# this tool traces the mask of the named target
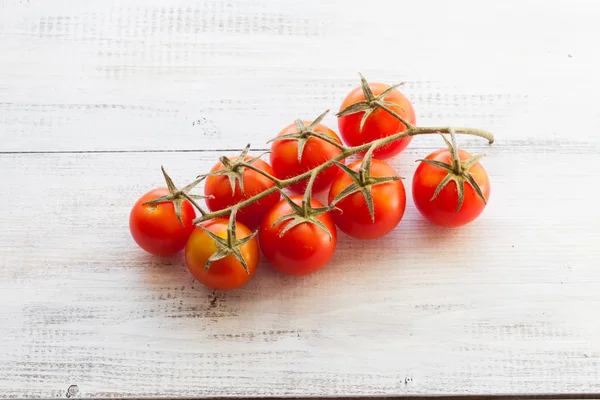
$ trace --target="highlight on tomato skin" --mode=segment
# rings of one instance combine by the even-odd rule
[[[365,111],[338,117],[338,126],[340,134],[345,144],[349,146],[356,146],[368,143],[374,140],[393,135],[404,131],[408,128],[400,121],[385,110],[376,108],[367,118],[361,131],[360,126]],[[393,103],[397,106],[386,105],[392,110],[414,125],[416,124],[416,115],[413,105],[407,97],[395,88],[383,98],[387,102]],[[412,142],[412,137],[406,137],[374,150],[374,158],[384,160],[392,157],[403,151]],[[340,112],[353,104],[366,101],[361,85],[351,91],[343,101],[340,107]],[[369,87],[376,97],[392,86],[381,83],[368,83]],[[366,151],[361,153],[364,157]]]
[[[187,200],[182,201],[181,212],[183,227],[177,218],[173,202],[168,202],[153,204],[142,204],[169,194],[169,190],[165,188],[157,188],[146,193],[137,200],[131,210],[129,220],[129,227],[131,235],[139,247],[152,254],[160,256],[172,255],[181,251],[184,247],[194,227],[193,221],[196,216],[193,205]]]
[[[413,200],[418,211],[425,219],[432,223],[443,227],[452,228],[463,226],[472,222],[480,216],[486,206],[483,200],[468,182],[464,184],[464,201],[460,209],[456,211],[458,204],[458,190],[455,182],[451,181],[432,199],[437,187],[447,174],[445,170],[432,165],[420,162],[413,176],[412,189]],[[479,186],[485,198],[489,200],[491,190],[489,178],[483,166],[478,162],[467,171],[472,175]],[[445,147],[428,155],[425,159],[450,163],[452,159],[451,151]],[[469,159],[473,155],[459,148],[458,155],[461,161]]]
[[[331,211],[336,226],[342,231],[353,238],[365,240],[376,239],[386,235],[396,228],[404,216],[406,205],[406,193],[402,180],[397,180],[371,186],[374,214],[374,222],[371,216],[363,193],[359,191],[349,195],[335,204],[336,209]],[[344,172],[340,172],[334,181],[329,191],[328,200],[330,204],[344,189],[353,184],[353,179]],[[371,163],[370,173],[371,177],[398,177],[397,172],[384,161],[373,159]],[[359,171],[363,161],[359,160],[348,165],[349,168],[357,172]]]
[[[298,150],[299,148],[297,140],[278,140],[273,142],[271,146],[270,162],[277,178],[281,179],[285,179],[299,175],[315,168],[323,163],[340,155],[342,152],[338,147],[320,138],[315,137],[311,137],[305,143],[300,161],[298,161]],[[313,193],[319,193],[327,190],[339,170],[336,165],[332,165],[320,173],[316,179],[313,186]],[[319,124],[314,128],[315,132],[329,136],[336,142],[342,145],[342,142],[337,134],[332,130],[323,124]],[[308,182],[308,178],[293,184],[287,188],[292,192],[296,194],[303,194]],[[297,128],[295,124],[290,124],[279,132],[278,137],[296,132]],[[310,125],[311,121],[302,121],[306,125]],[[344,159],[339,161],[343,163]]]
[[[242,265],[234,256],[229,255],[212,263],[206,271],[205,266],[210,257],[218,250],[215,240],[199,227],[195,227],[185,247],[185,259],[187,268],[194,278],[203,285],[216,290],[231,290],[241,287],[250,281],[255,274],[260,260],[260,250],[256,237],[252,238],[249,242],[240,247],[241,253],[248,267],[248,274]],[[218,218],[202,223],[203,227],[223,238],[227,238],[228,219]],[[240,239],[251,235],[252,231],[242,223],[236,222],[236,237]]]
[[[238,180],[235,181],[235,193],[232,193],[231,184],[227,176],[207,176],[204,186],[204,194],[210,197],[205,200],[207,206],[210,211],[218,211],[239,203],[251,197],[274,187],[276,183],[260,173],[249,168],[244,168],[243,173],[243,181],[244,193],[242,193]],[[237,220],[253,230],[258,228],[266,212],[276,204],[280,198],[279,192],[275,192],[239,210],[237,214]],[[271,166],[266,162],[260,159],[256,159],[252,165],[274,177],[274,172]],[[209,172],[222,171],[225,167],[222,162],[217,162]],[[252,156],[247,155],[243,158],[245,162],[252,160]],[[236,162],[239,157],[230,157],[231,162]]]
[[[275,269],[287,275],[302,276],[317,272],[327,265],[333,256],[337,243],[337,231],[329,211],[315,217],[327,227],[331,235],[331,240],[327,233],[315,224],[305,222],[295,226],[280,236],[280,234],[290,221],[285,221],[272,225],[281,217],[290,214],[293,210],[285,200],[280,200],[267,214],[259,230],[259,242],[263,255]],[[310,205],[314,208],[325,207],[318,200],[311,199]],[[291,196],[291,200],[298,205],[302,205],[302,196]]]

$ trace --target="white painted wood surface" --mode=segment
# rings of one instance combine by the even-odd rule
[[[76,397],[159,396],[241,396],[574,393],[600,393],[600,210],[596,188],[600,146],[600,72],[598,5],[593,1],[350,1],[0,0],[0,183],[5,204],[0,215],[0,398],[65,397],[69,386],[77,385]],[[413,100],[421,125],[456,124],[488,128],[498,140],[491,148],[478,139],[460,138],[467,150],[487,152],[483,162],[492,179],[491,203],[479,220],[461,230],[444,231],[425,224],[409,200],[405,220],[383,240],[363,242],[342,238],[332,264],[314,276],[293,279],[277,274],[265,263],[250,284],[236,292],[214,293],[193,282],[180,256],[164,259],[147,256],[134,245],[127,228],[128,211],[139,194],[162,183],[158,168],[163,163],[177,183],[184,183],[211,166],[220,155],[237,153],[249,140],[256,149],[296,117],[312,118],[328,107],[335,111],[346,92],[357,84],[357,70],[373,81],[407,81],[404,92]],[[406,152],[392,160],[409,186],[416,159],[441,146],[439,138],[416,138]],[[332,114],[325,121],[336,129]]]

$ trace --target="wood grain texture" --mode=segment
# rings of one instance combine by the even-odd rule
[[[73,384],[72,397],[412,395],[578,393],[600,393],[600,271],[600,209],[595,205],[600,121],[599,69],[597,6],[593,1],[388,1],[324,1],[58,0],[0,0],[0,185],[5,201],[0,217],[0,398],[65,397]],[[498,141],[490,147],[478,139],[460,138],[469,151],[487,153],[483,163],[492,178],[491,203],[480,219],[463,229],[448,231],[427,225],[409,202],[402,224],[385,239],[364,242],[342,237],[331,265],[313,276],[291,279],[275,272],[264,262],[250,284],[235,292],[219,293],[203,288],[188,275],[181,256],[160,259],[144,254],[131,240],[126,223],[130,207],[140,194],[161,183],[159,168],[163,164],[178,184],[186,183],[222,156],[239,151],[249,140],[257,149],[296,117],[309,118],[330,107],[334,112],[346,92],[356,85],[358,70],[374,81],[407,81],[403,90],[415,103],[420,125],[458,124],[492,129]],[[440,138],[419,136],[403,154],[391,160],[409,187],[416,160],[442,145]],[[325,122],[336,127],[332,114]]]
[[[12,140],[0,143],[0,151],[43,151],[193,149],[224,149],[248,136],[259,146],[294,119],[315,117],[329,107],[335,112],[345,94],[358,83],[358,70],[371,79],[389,82],[406,81],[404,90],[415,104],[421,124],[467,124],[488,127],[503,140],[510,138],[535,140],[542,127],[553,137],[572,139],[577,129],[577,141],[598,140],[589,128],[589,123],[600,124],[599,93],[587,89],[599,85],[600,55],[586,50],[596,46],[595,14],[588,11],[593,1],[555,1],[550,4],[528,0],[518,2],[518,13],[512,1],[492,5],[463,0],[447,4],[440,2],[373,1],[368,10],[360,2],[338,1],[187,1],[118,1],[92,0],[84,2],[69,0],[14,2],[4,0],[4,11],[0,17],[0,130]],[[558,112],[566,117],[561,121],[547,117]],[[332,114],[325,121],[335,127]]]
[[[215,293],[196,284],[186,271],[181,256],[160,260],[140,252],[129,237],[126,218],[136,195],[161,181],[155,167],[163,163],[179,183],[195,171],[207,169],[220,153],[171,153],[3,155],[0,165],[4,175],[3,193],[20,193],[20,205],[5,212],[2,234],[0,279],[3,294],[0,392],[8,396],[45,396],[63,393],[70,384],[77,384],[83,396],[126,395],[240,395],[407,394],[599,391],[600,324],[593,318],[600,304],[600,253],[598,249],[600,210],[587,208],[587,200],[558,193],[550,197],[539,188],[554,184],[556,176],[545,173],[550,162],[577,186],[589,178],[579,173],[589,161],[577,154],[557,150],[527,154],[527,147],[506,148],[492,146],[485,164],[494,178],[493,199],[481,220],[463,229],[449,232],[428,226],[410,206],[400,227],[383,240],[363,242],[342,238],[332,265],[313,276],[294,280],[275,273],[265,264],[247,287],[232,293]],[[393,164],[407,177],[421,151],[410,150]],[[532,161],[535,186],[519,177]],[[74,194],[74,184],[86,195]],[[562,210],[549,217],[548,210]]]

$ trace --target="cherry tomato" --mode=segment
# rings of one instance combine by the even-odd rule
[[[240,287],[248,282],[255,274],[260,258],[259,246],[256,237],[240,247],[241,253],[248,267],[248,274],[242,265],[232,254],[213,262],[206,271],[205,266],[208,260],[218,249],[214,239],[197,226],[190,236],[185,249],[185,259],[189,272],[202,284],[215,290],[230,290]],[[204,228],[223,238],[227,238],[228,219],[219,218],[203,223]],[[238,221],[236,227],[236,238],[241,239],[252,234],[250,229]]]
[[[275,183],[267,177],[249,168],[244,168],[243,173],[243,179],[244,193],[243,195],[238,181],[236,180],[235,191],[232,195],[231,185],[228,177],[223,175],[217,176],[208,176],[205,181],[204,192],[206,196],[214,196],[206,199],[206,204],[210,211],[217,211],[236,204],[248,198],[274,187]],[[257,229],[267,211],[279,201],[280,197],[279,192],[275,192],[239,210],[237,214],[237,220],[241,222],[252,230]],[[273,176],[274,172],[270,165],[261,159],[257,159],[251,164],[259,169]],[[220,162],[212,167],[211,172],[215,172],[225,169],[224,164]],[[249,161],[254,157],[246,156],[243,161]],[[234,163],[239,157],[233,157],[229,159]]]
[[[313,273],[324,267],[330,260],[334,253],[337,241],[337,234],[335,225],[329,211],[315,217],[326,226],[331,234],[331,239],[325,231],[313,223],[304,222],[292,228],[280,236],[280,232],[285,228],[290,221],[284,221],[272,226],[277,219],[292,212],[292,207],[284,200],[282,200],[267,213],[259,231],[259,241],[261,249],[264,255],[277,270],[286,274],[299,276]],[[295,204],[302,205],[302,196],[292,196],[291,198]],[[312,208],[324,207],[321,203],[313,199],[310,204]]]
[[[383,109],[377,108],[367,118],[361,131],[359,127],[365,111],[338,117],[338,125],[341,137],[348,146],[355,146],[364,144],[380,138],[386,137],[406,130],[406,126],[393,116]],[[383,98],[384,101],[397,104],[397,106],[385,105],[412,124],[416,124],[416,115],[412,104],[402,93],[395,89]],[[380,159],[386,159],[396,155],[406,148],[413,138],[407,137],[393,142],[374,150],[374,157]],[[361,87],[357,87],[349,93],[342,103],[340,111],[353,104],[365,101],[365,97]],[[391,86],[381,83],[369,83],[369,87],[376,97]]]
[[[435,224],[445,227],[456,227],[470,223],[479,216],[485,207],[485,203],[467,181],[464,185],[464,201],[459,211],[455,211],[458,205],[458,195],[456,182],[450,181],[438,194],[435,199],[431,199],[438,185],[448,174],[444,169],[422,162],[418,166],[413,177],[412,188],[413,199],[418,210],[426,219]],[[490,185],[488,176],[482,165],[478,162],[468,170],[478,184],[487,201],[490,194]],[[441,149],[427,156],[425,159],[451,163],[452,157],[449,149]],[[471,157],[470,153],[458,148],[459,159],[463,161]]]
[[[139,246],[149,253],[162,256],[177,253],[183,249],[194,227],[193,221],[196,216],[193,205],[187,199],[182,202],[181,212],[182,226],[176,216],[173,203],[169,202],[143,205],[143,203],[169,194],[169,190],[165,188],[158,188],[148,192],[137,200],[130,213],[129,226],[132,237]]]
[[[298,140],[277,140],[272,143],[270,157],[270,161],[277,178],[284,179],[299,175],[318,166],[327,161],[340,155],[342,150],[320,138],[312,137],[306,141],[302,154],[301,162],[298,162]],[[331,183],[339,170],[338,166],[333,165],[320,173],[315,180],[313,187],[313,193],[317,193],[325,191]],[[329,128],[321,124],[315,127],[314,131],[329,136],[341,145],[342,143],[338,136]],[[308,183],[308,178],[287,187],[293,192],[299,194],[303,193]],[[295,124],[291,124],[282,130],[277,136],[280,136],[296,132],[297,128]],[[309,126],[311,122],[304,121],[305,126]]]
[[[335,205],[339,210],[332,210],[333,218],[337,226],[349,236],[360,239],[374,239],[385,235],[394,229],[399,223],[404,215],[406,204],[406,195],[404,186],[401,180],[373,185],[371,191],[373,200],[374,218],[373,222],[363,192],[356,192],[344,198]],[[340,172],[330,188],[328,199],[330,204],[341,191],[353,183],[352,178],[344,172]],[[371,177],[399,176],[395,170],[383,161],[373,159],[370,170]],[[357,172],[360,170],[362,160],[350,163],[349,168]]]

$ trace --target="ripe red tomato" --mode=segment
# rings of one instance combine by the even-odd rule
[[[274,182],[260,173],[248,168],[244,168],[243,173],[243,181],[244,193],[242,194],[239,183],[236,179],[235,194],[232,193],[231,184],[228,177],[223,175],[217,176],[208,176],[205,181],[204,192],[206,196],[214,196],[206,199],[206,204],[210,211],[217,211],[229,207],[275,186]],[[247,206],[238,211],[237,216],[237,220],[241,222],[252,230],[258,228],[266,212],[278,202],[280,198],[279,192],[275,192]],[[254,166],[270,175],[274,176],[273,170],[269,164],[260,159],[256,159],[252,164]],[[212,167],[211,172],[222,171],[225,167],[221,161]],[[253,157],[249,156],[245,156],[244,161],[250,161]],[[231,156],[230,160],[234,162],[239,158]]]
[[[348,146],[358,146],[380,138],[386,137],[406,130],[406,126],[393,116],[383,109],[377,108],[367,118],[361,131],[359,127],[365,111],[338,117],[338,127],[343,140]],[[397,104],[397,106],[385,105],[412,124],[416,124],[416,115],[412,104],[402,93],[395,89],[383,98],[384,101]],[[407,137],[393,142],[374,150],[374,157],[380,159],[386,159],[396,155],[406,148],[413,138]],[[350,92],[341,104],[340,111],[353,104],[365,101],[365,96],[360,86]],[[369,87],[376,97],[391,86],[381,83],[369,83]]]
[[[325,231],[313,223],[305,222],[295,226],[280,236],[280,232],[285,228],[290,221],[284,221],[272,226],[280,217],[292,213],[292,209],[286,200],[282,200],[267,213],[259,231],[259,244],[264,255],[277,270],[286,274],[299,276],[311,274],[321,269],[329,262],[334,253],[337,241],[337,234],[335,225],[329,212],[318,215],[316,219],[326,226],[331,234],[331,239]],[[302,196],[291,196],[293,203],[302,205]],[[324,207],[321,203],[316,200],[312,199],[311,204],[312,208]]]
[[[158,188],[150,191],[137,200],[130,213],[129,224],[131,234],[136,243],[143,249],[152,254],[159,255],[168,255],[176,253],[183,249],[194,227],[193,221],[196,216],[193,205],[187,199],[182,202],[181,212],[182,226],[176,216],[173,203],[169,202],[153,204],[142,204],[170,193],[167,188]]]
[[[340,155],[342,151],[334,145],[322,139],[314,137],[310,137],[306,142],[302,153],[301,162],[298,161],[298,141],[293,139],[287,140],[277,140],[272,143],[270,157],[271,164],[277,178],[281,179],[285,179],[299,175],[318,166],[327,161]],[[313,188],[313,193],[318,193],[327,189],[335,177],[339,169],[337,166],[333,165],[320,173],[315,180]],[[328,136],[341,145],[342,143],[338,136],[331,129],[319,123],[315,128],[314,131]],[[308,178],[288,187],[292,192],[300,194],[304,192],[308,182]],[[297,125],[291,124],[282,130],[278,135],[279,136],[290,134],[297,131]],[[309,126],[312,122],[304,121],[305,126]]]
[[[418,166],[413,177],[412,188],[413,199],[418,210],[426,219],[435,224],[445,227],[457,227],[470,223],[479,216],[485,207],[485,203],[468,182],[464,183],[464,201],[459,211],[455,211],[458,205],[458,194],[456,182],[451,180],[437,195],[435,199],[431,200],[438,185],[447,175],[447,170],[422,162]],[[489,200],[490,190],[490,184],[488,176],[482,165],[478,162],[469,169],[469,173],[473,176],[480,188],[485,198]],[[452,157],[449,149],[441,149],[427,156],[426,159],[448,163],[452,163]],[[458,156],[461,161],[471,158],[470,153],[458,148]]]
[[[208,260],[218,249],[214,239],[197,226],[190,236],[185,249],[185,259],[189,272],[202,284],[215,290],[229,290],[237,288],[247,283],[254,275],[259,264],[260,254],[259,246],[256,237],[240,247],[241,253],[248,267],[248,274],[242,265],[232,254],[213,262],[207,271],[205,267]],[[201,224],[204,228],[223,238],[227,238],[228,219],[218,218]],[[250,229],[238,221],[235,231],[237,240],[252,235]]]
[[[365,197],[361,191],[353,193],[339,201],[335,206],[339,209],[331,212],[336,225],[344,232],[350,236],[360,239],[374,239],[385,235],[394,229],[399,223],[404,215],[406,204],[406,195],[404,186],[401,180],[397,180],[373,185],[371,191],[373,201],[374,217],[374,223],[369,211]],[[330,188],[328,199],[330,205],[337,195],[355,182],[347,173],[340,172]],[[398,176],[395,170],[383,161],[373,159],[370,170],[371,177],[379,177]],[[357,172],[360,170],[362,160],[349,164],[349,168]]]

